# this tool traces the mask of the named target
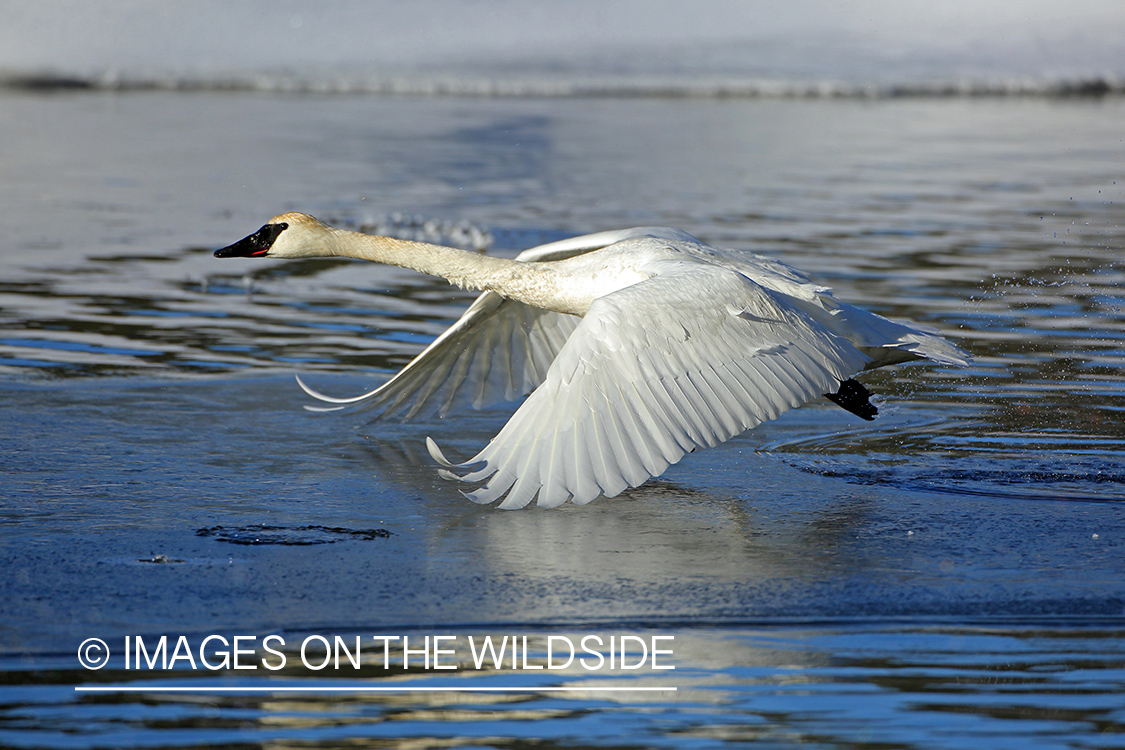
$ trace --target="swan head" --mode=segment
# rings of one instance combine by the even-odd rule
[[[256,232],[233,244],[215,251],[214,256],[220,258],[243,257],[305,257],[331,255],[328,239],[331,235],[331,228],[309,215],[296,212],[290,212],[272,218]]]

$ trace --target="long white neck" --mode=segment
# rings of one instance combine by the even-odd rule
[[[407,268],[431,275],[441,277],[462,288],[493,291],[503,296],[538,308],[583,316],[593,300],[586,295],[574,293],[573,287],[549,263],[523,262],[483,255],[445,246],[372,235],[331,228],[323,241],[327,255],[355,258]]]

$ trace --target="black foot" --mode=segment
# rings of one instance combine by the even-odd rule
[[[839,390],[832,394],[826,394],[824,396],[841,407],[865,420],[872,421],[878,413],[877,407],[870,403],[871,393],[860,383],[852,378],[841,383]]]

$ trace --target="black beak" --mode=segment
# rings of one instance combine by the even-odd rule
[[[262,257],[266,255],[282,231],[288,228],[288,224],[283,222],[275,224],[266,224],[253,234],[231,245],[215,251],[214,257],[220,258],[241,257]]]

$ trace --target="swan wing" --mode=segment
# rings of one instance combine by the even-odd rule
[[[765,288],[732,269],[700,263],[668,261],[653,265],[658,275],[596,300],[551,364],[544,380],[485,449],[464,464],[450,464],[432,441],[427,441],[434,459],[448,467],[447,475],[484,484],[468,496],[484,504],[505,496],[501,508],[521,508],[537,498],[539,505],[553,507],[570,500],[581,505],[600,495],[611,496],[660,474],[693,448],[716,445],[751,427],[837,388],[869,362],[865,354],[781,293]]]
[[[378,418],[401,413],[406,420],[421,414],[447,414],[469,406],[477,408],[527,395],[542,382],[552,361],[580,320],[576,317],[538,309],[505,298],[491,291],[480,295],[457,322],[436,339],[398,373],[380,387],[354,397],[338,398],[319,393],[297,376],[298,385],[309,395],[334,407],[306,407],[319,412],[354,407],[377,410]],[[631,238],[693,239],[681,230],[659,227],[638,227],[575,237],[531,248],[516,256],[519,261],[554,261],[576,256]]]
[[[444,332],[386,383],[364,394],[347,398],[335,398],[319,393],[297,378],[299,386],[310,396],[335,405],[331,407],[305,407],[321,411],[351,407],[377,410],[378,418],[400,413],[405,420],[423,414],[445,415],[468,406],[476,408],[526,395],[543,380],[552,361],[579,322],[577,317],[538,309],[505,298],[493,292],[481,294],[456,323]]]

